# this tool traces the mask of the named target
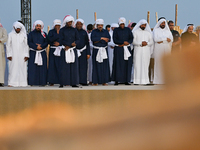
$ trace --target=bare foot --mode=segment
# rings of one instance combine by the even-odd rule
[[[108,86],[108,84],[106,83],[101,84],[104,86]]]
[[[98,84],[93,84],[93,86],[98,86]]]

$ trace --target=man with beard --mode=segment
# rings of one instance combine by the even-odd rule
[[[0,24],[0,87],[4,86],[4,81],[5,69],[6,63],[5,59],[4,44],[7,40],[8,36],[7,38],[7,32],[5,28],[4,29],[1,23]]]
[[[104,23],[103,19],[97,19],[96,22],[97,29],[94,29],[91,34],[91,40],[93,43],[93,50],[92,59],[93,63],[92,76],[92,81],[95,86],[99,84],[106,85],[110,80],[110,73],[108,56],[107,47],[110,40],[110,36],[108,31],[104,29],[103,28]]]
[[[30,49],[29,56],[30,56],[28,62],[28,84],[31,85],[36,85],[45,86],[47,83],[47,58],[46,49],[48,45],[47,34],[44,32],[43,31],[44,25],[42,21],[41,20],[37,20],[34,24],[33,29],[33,31],[29,33],[28,38],[28,44]]]
[[[8,38],[8,40],[6,46],[7,54],[7,58],[9,61],[9,69],[8,86],[19,87],[26,87],[27,85],[27,61],[29,57],[29,48],[27,42],[27,37],[25,28],[22,23],[18,22],[15,22],[13,25],[13,29],[11,33],[9,33]]]
[[[115,85],[118,85],[119,81],[120,83],[124,83],[126,85],[132,85],[129,83],[131,79],[131,75],[132,65],[133,61],[131,53],[131,49],[130,45],[133,41],[133,35],[130,29],[131,28],[125,27],[126,19],[122,17],[118,20],[119,27],[114,30],[113,35],[113,40],[116,45],[114,49],[113,67],[112,74],[112,81],[115,81]]]
[[[194,25],[192,24],[187,24],[182,33],[181,37],[182,43],[181,41],[182,50],[188,50],[193,48],[191,47],[195,47],[197,45],[198,41],[198,40],[197,36],[193,33]]]
[[[174,51],[179,51],[180,49],[181,40],[180,35],[178,31],[174,30],[174,22],[170,20],[168,23],[169,28],[172,33],[173,37],[172,49],[172,53]]]
[[[79,83],[79,74],[78,61],[78,57],[77,52],[76,45],[79,44],[80,39],[79,36],[77,29],[73,28],[72,25],[74,21],[74,18],[70,15],[68,15],[64,18],[63,23],[63,27],[60,31],[60,37],[61,45],[65,46],[64,47],[61,51],[61,55],[60,80],[60,88],[63,88],[64,85],[69,85],[73,87],[73,88],[77,88]]]
[[[171,32],[169,28],[165,19],[166,18],[160,18],[158,22],[154,28],[153,31],[153,36],[155,44],[154,51],[154,84],[164,84],[163,77],[163,72],[162,67],[161,60],[163,57],[163,56],[171,53],[171,49],[173,40],[173,37]]]
[[[134,84],[143,84],[141,85],[149,84],[149,75],[148,77],[149,70],[148,72],[151,55],[151,47],[153,44],[153,38],[150,26],[149,25],[145,19],[139,21],[133,30],[133,34],[134,38],[133,42],[134,48],[134,59],[133,57],[134,63]]]
[[[48,35],[49,45],[50,43],[49,60],[48,77],[48,81],[51,87],[52,86],[55,84],[59,84],[59,78],[60,56],[60,52],[62,48],[61,44],[60,43],[60,38],[59,34],[61,25],[61,20],[55,19],[53,23],[53,29],[49,31]]]
[[[87,86],[88,85],[87,80],[88,62],[88,58],[89,59],[91,54],[90,53],[90,49],[88,35],[86,31],[84,29],[83,31],[84,20],[82,19],[77,19],[75,23],[76,28],[79,34],[80,40],[78,44],[77,43],[76,47],[78,54],[79,71],[79,83],[84,86]]]

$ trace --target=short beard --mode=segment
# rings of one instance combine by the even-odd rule
[[[40,32],[42,30],[40,29],[36,29],[36,31]]]
[[[164,29],[166,27],[164,26],[160,26],[160,28]]]
[[[139,27],[143,30],[145,30],[145,27]]]

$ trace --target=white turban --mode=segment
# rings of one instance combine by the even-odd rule
[[[66,24],[67,23],[71,21],[74,22],[74,18],[70,15],[66,15],[64,19],[63,18],[63,22],[62,26],[63,28]]]
[[[136,25],[133,30],[133,32],[141,28],[139,27],[144,24],[146,24],[145,32],[146,31],[147,31],[151,33],[152,33],[151,30],[151,29],[148,23],[145,19],[143,19],[139,21]]]
[[[60,25],[61,27],[61,20],[57,19],[56,18],[53,22],[53,24],[52,28],[54,28],[56,25]]]
[[[84,20],[80,18],[75,21],[75,26],[77,23],[78,22],[82,22],[80,23],[84,24]]]
[[[118,27],[120,26],[116,23],[112,23],[111,26],[112,27]]]
[[[96,25],[104,25],[104,20],[102,19],[97,19],[96,21]]]
[[[14,22],[13,27],[16,29],[22,29],[22,24],[19,22]]]
[[[113,27],[116,28],[120,26],[116,23],[112,23],[111,26],[110,32],[112,33],[113,31],[112,29]]]
[[[86,25],[85,27],[84,20],[80,18],[76,20],[75,23],[75,27],[77,23],[77,22],[81,22],[83,24],[82,29],[86,30]]]
[[[126,19],[124,17],[120,17],[118,21],[118,23],[119,25],[124,23],[125,25],[126,23]]]
[[[193,24],[187,24],[183,30],[182,34],[186,32],[187,32],[188,28],[191,26],[193,26],[195,28]]]
[[[160,19],[155,26],[153,30],[153,32],[156,28],[160,28],[160,24],[164,22],[165,22],[165,26],[164,30],[169,30],[170,31],[169,27],[166,20],[164,19]]]
[[[13,23],[13,29],[14,27],[13,32],[15,32],[14,28],[15,29],[21,29],[21,31],[20,32],[26,35],[26,30],[23,24],[17,21]]]
[[[33,25],[33,31],[37,25],[41,25],[41,27],[42,31],[44,27],[44,23],[40,20],[36,20]]]

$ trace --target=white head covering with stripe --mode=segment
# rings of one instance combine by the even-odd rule
[[[44,32],[43,31],[44,27],[44,23],[40,20],[36,20],[33,25],[33,29],[31,30],[35,30],[35,29],[37,25],[41,25],[41,33],[44,38],[46,38],[46,36]]]
[[[66,24],[68,22],[72,21],[73,23],[72,27],[73,25],[74,27],[74,18],[70,15],[66,15],[63,20],[62,26],[63,28]]]

